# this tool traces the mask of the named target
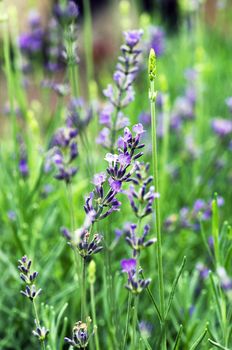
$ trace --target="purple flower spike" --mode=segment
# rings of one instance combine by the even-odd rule
[[[199,199],[195,201],[194,206],[194,211],[197,212],[202,211],[200,210],[204,209],[205,205],[205,201],[201,199]]]
[[[139,42],[142,35],[142,30],[133,30],[124,33],[125,40],[125,44],[121,46],[121,55],[118,59],[118,62],[113,76],[114,84],[108,84],[107,88],[103,90],[103,94],[108,100],[107,105],[100,111],[99,122],[107,127],[103,134],[101,130],[101,132],[96,141],[112,152],[116,151],[117,144],[117,132],[129,124],[129,119],[123,114],[123,110],[128,104],[134,100],[135,93],[132,85],[135,79],[139,69],[139,62],[138,57],[141,52],[136,46]],[[108,134],[106,136],[106,130],[108,130]]]
[[[219,136],[223,138],[231,133],[232,133],[232,121],[230,120],[219,118],[215,118],[212,123],[212,128],[215,133]]]
[[[29,172],[27,160],[24,158],[20,160],[19,163],[19,170],[22,176],[25,178],[29,175]]]
[[[121,189],[122,183],[119,181],[114,180],[111,178],[109,178],[109,182],[111,189],[115,192],[119,192]]]
[[[140,123],[135,125],[134,125],[132,129],[136,134],[136,135],[140,135],[144,133],[145,131],[142,124]]]
[[[137,262],[136,259],[123,259],[122,261],[121,259],[121,264],[122,272],[130,273],[131,272],[135,271]]]
[[[141,30],[132,30],[123,33],[125,38],[126,44],[131,48],[132,48],[137,45],[141,38],[143,34],[143,31]]]
[[[153,48],[155,52],[157,57],[161,56],[164,53],[165,49],[165,34],[161,27],[152,26],[150,29],[150,38],[149,49],[152,48]]]
[[[93,180],[93,184],[96,186],[101,186],[106,180],[106,174],[102,172],[102,173],[95,174]]]

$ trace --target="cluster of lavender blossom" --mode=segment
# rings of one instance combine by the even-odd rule
[[[56,173],[55,178],[59,180],[64,180],[68,184],[70,183],[73,177],[77,172],[77,166],[73,166],[74,162],[78,156],[78,151],[77,136],[82,134],[88,125],[92,118],[92,113],[91,109],[85,109],[82,99],[76,98],[71,98],[67,111],[67,116],[65,126],[58,129],[55,133],[50,143],[49,148],[48,154],[45,166],[45,171],[48,172],[51,168],[52,165],[55,165]]]
[[[164,223],[166,229],[170,231],[176,230],[178,228],[186,228],[191,229],[195,231],[200,231],[200,220],[207,221],[211,220],[212,214],[212,201],[207,202],[202,199],[197,199],[194,204],[192,209],[188,208],[189,207],[184,207],[180,209],[179,215],[175,214],[172,214],[167,217]],[[221,197],[217,197],[217,202],[219,207],[223,206],[225,200]]]
[[[121,262],[122,272],[127,273],[127,281],[126,288],[134,294],[139,294],[146,288],[147,288],[152,279],[145,279],[142,275],[142,270],[139,264],[139,257],[141,251],[155,243],[157,239],[155,238],[147,239],[150,230],[150,226],[146,224],[143,229],[142,234],[140,231],[141,220],[153,212],[152,208],[155,198],[159,198],[159,194],[155,192],[154,186],[150,186],[153,180],[152,176],[149,176],[149,165],[136,161],[134,173],[130,180],[132,183],[128,190],[124,191],[128,198],[133,212],[138,219],[138,224],[131,223],[130,225],[126,224],[126,235],[125,240],[132,250],[132,258],[128,259],[123,259]]]
[[[142,156],[141,150],[145,145],[139,142],[144,131],[142,124],[137,124],[132,128],[133,134],[127,126],[124,130],[124,135],[118,139],[118,154],[107,153],[105,159],[108,164],[106,171],[94,175],[93,182],[94,186],[93,190],[86,199],[84,207],[86,217],[82,228],[76,231],[77,237],[72,237],[72,234],[66,229],[61,229],[64,236],[77,247],[80,254],[83,258],[87,258],[91,255],[99,252],[102,248],[101,244],[102,236],[98,234],[95,234],[91,241],[89,231],[92,225],[96,222],[104,219],[114,212],[119,210],[121,204],[117,198],[118,193],[121,191],[123,183],[127,183],[132,181],[132,175],[138,166],[137,162],[138,158]]]
[[[66,343],[78,349],[85,349],[88,345],[89,341],[91,337],[94,333],[94,331],[90,332],[89,330],[91,323],[91,319],[88,317],[86,321],[86,322],[79,321],[74,325],[72,333],[72,338],[65,337],[65,339],[64,339]]]
[[[187,82],[187,86],[186,86],[184,94],[176,98],[174,105],[171,115],[170,125],[173,130],[179,131],[181,128],[184,121],[193,120],[195,117],[195,113],[196,91],[196,84],[197,74],[198,74],[196,70],[192,68],[190,68],[186,70],[185,75]]]
[[[123,110],[128,104],[134,100],[134,90],[132,86],[139,69],[139,64],[138,57],[141,52],[141,50],[137,48],[143,32],[140,30],[132,30],[124,33],[125,40],[125,44],[121,46],[121,56],[119,56],[115,72],[113,77],[115,85],[109,84],[103,92],[108,99],[108,102],[100,113],[99,118],[100,124],[104,126],[97,139],[97,142],[107,149],[113,151],[116,146],[115,144],[118,131],[129,125],[129,119],[124,115]]]
[[[24,291],[21,291],[22,296],[23,295],[31,301],[33,302],[34,308],[36,310],[35,301],[36,298],[41,294],[42,290],[41,288],[37,289],[35,283],[36,279],[38,275],[38,272],[34,271],[35,272],[31,272],[31,267],[32,261],[25,256],[24,256],[18,261],[19,263],[18,268],[20,272],[20,277],[26,286]],[[37,337],[40,342],[44,342],[48,335],[50,331],[43,326],[41,328],[40,322],[38,318],[37,312],[35,311],[35,321],[36,329],[32,332],[35,337]]]
[[[29,16],[29,29],[30,29],[28,33],[23,33],[19,38],[19,47],[23,56],[24,60],[23,64],[22,69],[25,73],[31,69],[31,65],[32,59],[38,58],[37,59],[41,58],[42,51],[43,47],[43,41],[45,34],[45,32],[42,26],[41,19],[38,13],[36,12],[31,12]]]
[[[68,184],[77,171],[77,167],[72,166],[72,162],[77,158],[78,154],[78,149],[76,139],[77,133],[78,135],[78,130],[70,127],[66,127],[64,128],[60,128],[55,134],[51,142],[51,155],[49,155],[49,161],[54,163],[56,167],[57,171],[55,178],[59,180],[64,180]]]
[[[223,145],[230,150],[232,150],[232,122],[231,118],[229,119],[220,118],[218,117],[219,118],[214,118],[212,121],[212,128],[214,132],[219,138]],[[232,97],[228,97],[225,102],[228,108],[230,114],[232,114]]]
[[[157,57],[159,57],[163,55],[165,51],[165,33],[162,27],[150,25],[148,29],[149,33],[148,32],[149,40],[149,41],[147,45],[147,50],[145,51],[149,52],[151,48],[153,48],[155,52]]]
[[[22,34],[19,38],[19,47],[24,59],[24,63],[22,68],[24,72],[31,70],[33,61],[35,59],[41,61],[45,61],[45,67],[48,71],[53,72],[57,71],[64,65],[64,61],[70,58],[70,54],[72,53],[72,59],[76,62],[77,58],[76,53],[76,22],[79,12],[78,8],[74,1],[68,1],[67,4],[56,4],[53,9],[53,15],[48,24],[48,28],[44,29],[39,13],[34,11],[29,14],[29,31]]]

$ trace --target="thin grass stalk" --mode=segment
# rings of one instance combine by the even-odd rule
[[[124,337],[123,346],[122,350],[125,350],[126,348],[126,344],[128,333],[129,324],[130,318],[130,314],[132,299],[132,295],[130,291],[128,294],[128,303],[127,307],[126,322],[125,333]]]
[[[151,114],[152,134],[152,155],[153,171],[153,175],[155,187],[155,191],[159,193],[158,170],[157,144],[156,121],[155,105],[156,97],[155,85],[154,80],[156,76],[156,61],[155,50],[151,49],[149,60],[149,69],[150,89],[150,93],[149,93]],[[165,311],[164,287],[163,274],[162,251],[161,231],[160,206],[160,200],[158,197],[155,202],[155,225],[157,236],[157,251],[158,273],[159,294],[160,300],[160,311],[162,319],[161,327],[164,331],[162,339],[161,348],[162,350],[166,350],[166,328],[164,327]]]
[[[11,63],[10,50],[9,27],[8,25],[9,21],[7,14],[5,13],[4,17],[1,18],[1,22],[3,27],[3,47],[4,65],[7,83],[7,88],[9,100],[10,109],[10,113],[12,128],[12,136],[14,144],[14,155],[15,153],[17,160],[18,158],[17,143],[16,138],[17,134],[17,130],[16,117],[14,109],[14,101],[15,97],[14,88],[14,76],[12,67]],[[16,174],[18,173],[17,170],[17,164],[16,167]]]
[[[93,53],[93,48],[92,27],[92,20],[90,2],[89,0],[85,0],[83,1],[84,13],[84,35],[85,51],[86,69],[87,77],[87,81],[88,97],[90,97],[89,84],[93,79],[94,77]]]
[[[83,321],[85,320],[87,315],[86,314],[86,261],[84,257],[82,260],[82,284],[81,301],[81,320]]]
[[[38,313],[35,300],[33,298],[33,306],[36,320],[37,326],[40,327],[40,323],[38,315]],[[44,350],[46,349],[45,345],[45,341],[43,340],[41,340],[41,349]]]
[[[95,339],[95,344],[96,350],[100,350],[99,339],[98,334],[98,330],[96,318],[96,307],[95,296],[94,283],[90,283],[90,293],[91,303],[91,307],[93,322],[94,326],[96,326],[95,331],[94,337]]]
[[[161,192],[164,197],[165,197],[167,185],[167,171],[166,167],[168,162],[169,148],[169,137],[170,129],[169,131],[170,121],[170,117],[169,115],[170,111],[169,100],[169,96],[167,92],[165,92],[164,95],[163,117],[164,123],[164,133],[162,145],[162,161],[161,174],[162,178],[161,187]]]
[[[132,331],[132,350],[135,350],[136,348],[137,332],[136,333],[137,327],[137,323],[138,307],[138,295],[135,295],[134,298],[134,305],[132,309],[133,310],[133,314]]]

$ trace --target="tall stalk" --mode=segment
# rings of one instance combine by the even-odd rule
[[[93,79],[94,75],[93,54],[93,50],[92,27],[92,22],[91,11],[90,2],[89,0],[85,0],[84,2],[83,0],[84,12],[84,29],[85,55],[86,65],[87,81],[88,93],[88,97],[90,97],[89,87],[90,83]]]
[[[155,191],[159,193],[158,170],[157,147],[156,124],[155,104],[157,92],[155,90],[156,66],[156,58],[155,51],[151,48],[149,59],[149,75],[150,89],[149,94],[151,114],[152,134],[152,152],[153,174],[155,187]],[[161,323],[161,327],[163,330],[163,334],[161,346],[161,350],[166,350],[167,346],[166,343],[166,333],[164,321],[165,315],[165,310],[164,287],[163,274],[162,251],[161,231],[160,208],[160,200],[158,197],[155,201],[155,225],[157,236],[157,252],[158,274],[159,293],[160,303],[160,311],[162,319]]]
[[[17,143],[16,139],[17,135],[17,125],[16,121],[15,108],[14,104],[15,100],[14,79],[14,75],[11,62],[10,52],[10,48],[9,25],[9,19],[7,13],[4,13],[4,9],[5,8],[0,5],[0,10],[2,10],[4,15],[2,15],[0,19],[0,23],[2,23],[3,29],[3,47],[4,65],[6,77],[8,94],[9,98],[10,109],[10,113],[12,130],[12,136],[14,144],[14,152],[18,160]],[[16,168],[17,170],[17,165],[16,164]]]
[[[40,328],[40,323],[37,310],[36,304],[34,298],[33,300],[33,306],[36,320],[37,326],[38,327]],[[44,350],[46,349],[45,345],[45,341],[43,340],[41,340],[41,349]]]

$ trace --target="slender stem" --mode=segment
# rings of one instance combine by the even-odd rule
[[[72,184],[70,183],[68,184],[67,185],[67,190],[69,206],[70,214],[70,220],[71,230],[72,235],[74,234],[75,226],[75,217],[74,210],[73,197]]]
[[[133,317],[132,332],[132,350],[135,350],[137,348],[136,345],[136,339],[137,337],[136,338],[137,333],[136,335],[137,323],[137,317],[138,301],[138,297],[136,294],[134,297]]]
[[[94,70],[93,61],[93,52],[92,25],[91,11],[90,2],[89,0],[85,0],[84,2],[83,0],[84,12],[84,26],[85,50],[86,68],[87,74],[87,78],[88,96],[89,94],[89,84],[93,79]]]
[[[41,327],[40,324],[40,323],[37,310],[36,303],[34,299],[33,300],[33,304],[34,310],[36,321],[37,327],[41,328],[39,327]],[[43,339],[41,342],[41,349],[43,350],[47,349],[45,347],[45,343]]]
[[[18,160],[17,141],[16,139],[17,135],[17,128],[16,117],[14,107],[14,101],[15,97],[14,88],[14,77],[11,63],[10,52],[9,30],[8,25],[8,19],[7,14],[5,19],[4,17],[3,24],[3,47],[4,63],[6,76],[8,93],[10,106],[10,112],[12,127],[12,134],[14,145],[14,152],[17,160]],[[17,165],[15,162],[16,166],[16,175],[18,174],[17,169]]]
[[[72,96],[76,98],[78,97],[78,90],[79,92],[78,83],[78,69],[77,64],[70,63],[69,66],[70,82],[71,87],[72,91]]]
[[[128,333],[129,324],[130,314],[131,306],[132,298],[132,294],[133,293],[129,292],[128,299],[127,312],[126,319],[126,323],[125,332],[123,344],[123,350],[125,350],[126,346],[127,337]]]
[[[100,350],[99,342],[98,331],[96,319],[96,313],[95,298],[94,283],[91,283],[90,285],[90,289],[91,305],[93,321],[94,327],[96,327],[95,332],[94,339],[95,337],[95,342],[96,350]]]
[[[159,294],[160,298],[160,310],[163,322],[164,322],[165,312],[164,288],[163,274],[162,253],[161,231],[160,212],[160,198],[157,198],[155,202],[155,224],[157,235],[157,251],[158,273]],[[153,174],[155,187],[155,191],[159,193],[158,170],[157,148],[156,125],[155,102],[155,92],[154,79],[150,83],[150,92],[151,96],[150,101],[151,114],[152,134],[152,148],[153,170]],[[166,333],[164,328],[164,335],[162,338],[162,349],[165,350],[166,348]],[[160,325],[163,327],[163,324]]]
[[[82,260],[82,290],[81,297],[82,295],[81,306],[81,320],[84,321],[86,317],[86,261],[84,257]]]

